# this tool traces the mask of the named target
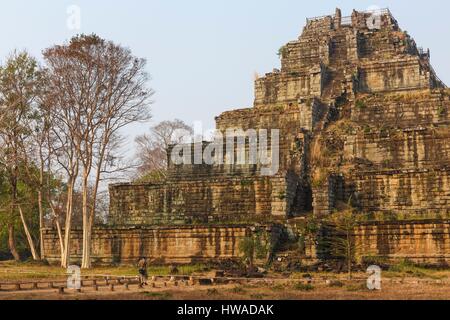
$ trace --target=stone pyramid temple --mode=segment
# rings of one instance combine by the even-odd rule
[[[315,238],[306,235],[304,224],[311,219],[324,220],[350,206],[367,218],[353,230],[360,256],[383,257],[390,259],[406,258],[424,263],[441,264],[450,262],[450,93],[430,64],[430,51],[418,47],[412,37],[401,28],[389,10],[362,12],[355,11],[348,17],[343,17],[339,8],[334,15],[308,19],[299,38],[279,48],[281,67],[255,80],[254,107],[225,112],[216,118],[216,127],[221,133],[231,128],[246,130],[279,129],[279,166],[274,175],[262,175],[262,164],[217,163],[213,164],[176,164],[170,161],[167,182],[154,184],[119,184],[110,186],[110,213],[108,224],[95,229],[92,248],[94,259],[100,263],[131,263],[143,255],[162,263],[186,263],[240,258],[239,245],[242,238],[260,232],[271,250],[269,257],[287,257],[290,253],[284,244],[308,238],[303,248],[297,250],[296,257],[310,261],[320,261]],[[54,230],[47,230],[45,243],[49,261],[59,259],[57,235]],[[76,260],[81,254],[81,231],[73,230],[73,256]]]

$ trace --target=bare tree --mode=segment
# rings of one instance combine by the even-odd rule
[[[134,122],[147,120],[151,117],[149,112],[150,98],[153,92],[147,86],[148,76],[145,70],[145,60],[134,57],[130,50],[100,38],[95,35],[83,35],[72,38],[68,44],[53,47],[45,50],[44,55],[50,74],[50,85],[54,107],[62,110],[64,122],[62,130],[66,133],[79,166],[82,197],[83,241],[82,268],[91,268],[91,234],[96,211],[96,204],[100,183],[105,173],[110,173],[118,169],[115,161],[117,157],[117,149],[121,142],[120,133],[121,129]],[[70,251],[66,245],[65,251]]]
[[[41,74],[41,89],[38,97],[31,124],[31,137],[30,146],[28,152],[30,158],[37,170],[29,171],[30,184],[37,190],[37,199],[39,215],[39,225],[40,255],[43,260],[45,256],[44,240],[43,231],[45,226],[44,221],[48,207],[52,207],[51,199],[50,197],[54,172],[51,163],[53,153],[52,144],[53,140],[52,131],[52,123],[51,106],[47,105],[47,87],[48,79],[46,71],[42,69]]]
[[[184,135],[193,135],[193,128],[181,120],[176,119],[172,121],[164,121],[150,128],[150,133],[138,136],[135,140],[138,147],[137,156],[139,160],[138,175],[141,176],[151,173],[155,173],[164,178],[168,163],[168,149],[171,144],[181,143]]]
[[[31,164],[30,157],[30,141],[32,134],[32,128],[31,124],[35,115],[35,102],[42,89],[42,73],[35,59],[26,52],[15,52],[8,57],[4,66],[0,67],[0,112],[1,116],[0,131],[0,144],[3,169],[8,178],[10,189],[10,208],[8,225],[9,241],[9,247],[14,259],[19,260],[19,255],[15,247],[14,228],[14,221],[18,209],[32,255],[35,260],[39,258],[32,238],[18,197],[18,184],[20,179],[25,180],[24,175],[29,172]]]

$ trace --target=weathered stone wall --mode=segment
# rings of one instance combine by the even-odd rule
[[[301,36],[303,37],[297,41],[288,42],[282,49],[281,71],[288,73],[293,74],[300,72],[307,72],[313,66],[319,66],[320,64],[329,62],[330,57],[331,43],[328,37],[317,34],[312,37]]]
[[[387,93],[375,95],[365,95],[358,97],[359,102],[351,111],[351,120],[357,123],[378,127],[392,127],[408,129],[427,126],[448,126],[450,119],[450,90],[419,90],[394,93]]]
[[[392,59],[388,61],[380,61],[377,63],[370,62],[369,64],[360,66],[359,75],[359,85],[358,90],[362,92],[378,92],[395,91],[409,89],[418,89],[429,88],[431,84],[430,71],[421,66],[419,59],[413,56],[412,57]]]
[[[430,221],[415,221],[379,222],[368,223],[355,229],[357,256],[362,257],[376,257],[387,258],[391,260],[398,260],[407,259],[414,262],[419,263],[441,265],[450,265],[450,220],[432,220]]]
[[[325,183],[314,188],[314,212],[320,216],[327,212],[331,213],[335,208],[336,202],[329,199],[347,202],[351,196],[357,203],[360,210],[367,213],[380,213],[397,215],[407,219],[418,218],[429,218],[450,217],[450,169],[449,165],[450,151],[450,132],[446,127],[436,128],[422,128],[414,129],[387,129],[364,134],[347,136],[343,151],[343,155],[351,165],[343,168],[330,168],[341,172],[344,180],[342,190]],[[328,181],[334,177],[330,176]]]
[[[314,216],[321,218],[325,218],[329,215],[332,214],[336,207],[338,201],[346,202],[350,198],[346,195],[349,191],[348,189],[346,193],[343,176],[339,175],[329,175],[322,184],[312,187],[313,195],[313,201],[312,205],[314,209]],[[353,188],[351,191],[353,192]]]
[[[213,222],[225,222],[258,221],[264,219],[270,219],[275,216],[285,216],[287,210],[285,200],[287,192],[287,185],[286,178],[282,176],[275,177],[257,177],[253,178],[229,177],[218,179],[182,181],[173,184],[151,185],[139,185],[127,184],[110,186],[110,209],[109,224],[114,225],[149,225],[198,223]]]
[[[427,169],[419,170],[400,170],[388,172],[360,172],[355,179],[356,189],[360,206],[365,212],[382,213],[391,213],[408,219],[415,218],[427,218],[432,217],[437,218],[450,216],[450,171],[448,168],[431,170]]]
[[[241,225],[242,226],[190,226],[168,227],[95,228],[92,237],[92,260],[94,264],[135,264],[141,256],[147,257],[155,263],[190,263],[214,261],[225,259],[240,258],[239,241],[248,234],[248,227]],[[56,263],[60,261],[60,248],[57,234],[55,230],[47,229],[44,233],[44,239],[46,258],[50,263]],[[82,254],[82,230],[73,230],[71,236],[71,263],[80,263]]]
[[[299,104],[300,114],[299,123],[296,125],[299,126],[303,129],[311,132],[315,129],[316,125],[323,119],[327,110],[325,106],[317,99],[313,99],[313,102],[308,101],[306,102],[302,102]]]
[[[449,165],[450,151],[450,130],[445,128],[417,128],[419,129],[395,130],[385,129],[385,131],[366,134],[359,136],[353,136],[348,138],[345,145],[345,154],[359,159],[364,159],[368,161],[367,166],[372,167],[372,170],[413,169],[419,169],[444,168]]]
[[[300,176],[304,167],[302,161],[304,157],[309,141],[308,135],[305,135],[305,131],[310,129],[319,122],[324,115],[325,111],[325,106],[319,103],[318,99],[306,99],[287,104],[270,105],[265,108],[257,108],[238,110],[222,113],[216,120],[218,130],[224,131],[230,128],[238,128],[243,130],[254,129],[264,129],[268,130],[275,129],[279,129],[279,139],[280,173],[292,170]]]
[[[323,81],[325,70],[321,65],[317,65],[306,72],[280,73],[279,72],[271,73],[255,81],[255,107],[282,102],[295,102],[301,97],[316,96],[320,96],[322,92]]]

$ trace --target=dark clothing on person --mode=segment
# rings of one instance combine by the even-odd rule
[[[144,257],[143,259],[140,259],[138,263],[139,276],[140,284],[141,286],[146,285],[147,285],[147,279],[148,275],[147,270],[147,261]]]

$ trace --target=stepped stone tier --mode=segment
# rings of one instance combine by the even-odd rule
[[[216,118],[217,129],[224,133],[228,129],[279,129],[279,170],[273,175],[262,175],[262,165],[230,163],[181,165],[170,162],[167,181],[157,184],[118,184],[110,186],[110,213],[108,225],[94,231],[94,255],[101,261],[129,262],[141,254],[168,262],[226,259],[239,256],[238,243],[243,237],[252,233],[252,226],[265,226],[274,241],[289,241],[299,221],[311,218],[325,219],[349,203],[371,219],[355,229],[354,236],[361,245],[358,249],[361,256],[383,256],[391,259],[404,258],[431,263],[445,263],[450,261],[450,162],[450,92],[431,66],[429,50],[419,48],[411,36],[401,29],[388,9],[375,12],[353,12],[350,17],[343,17],[338,8],[335,15],[308,19],[300,37],[280,48],[281,67],[255,81],[255,100],[252,108],[224,112]],[[50,260],[59,258],[55,232],[49,229],[45,238]],[[318,258],[315,249],[309,246],[304,254],[313,260]],[[74,243],[79,243],[79,233],[74,232]],[[246,139],[246,153],[252,147]],[[209,146],[205,141],[200,152]]]

